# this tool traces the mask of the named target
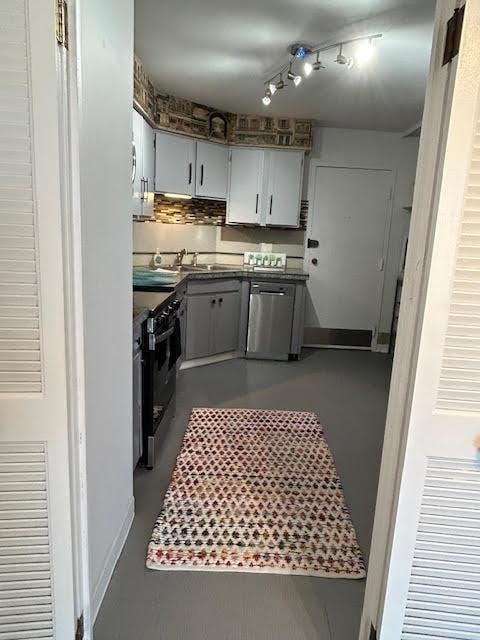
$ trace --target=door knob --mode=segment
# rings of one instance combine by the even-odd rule
[[[316,258],[314,258],[311,260],[312,264],[316,266],[318,263],[318,259]]]

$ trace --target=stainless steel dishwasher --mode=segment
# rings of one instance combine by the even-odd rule
[[[250,296],[247,344],[247,357],[284,360],[288,359],[290,351],[295,293],[295,285],[254,281],[251,283]]]

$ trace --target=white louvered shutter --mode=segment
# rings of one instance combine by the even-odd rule
[[[55,25],[56,2],[52,0],[0,0],[0,640],[69,640],[74,638],[71,532],[70,517],[68,427],[62,265],[61,204]]]
[[[396,517],[383,614],[379,636],[381,640],[477,640],[480,636],[480,252],[480,1],[467,0],[460,53],[452,68],[453,91],[450,104],[446,105],[447,123],[445,153],[438,166],[437,197],[434,204],[436,216],[431,264],[427,274],[425,307],[416,366],[407,445]]]

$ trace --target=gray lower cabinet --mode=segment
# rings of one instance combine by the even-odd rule
[[[239,290],[235,292],[228,292],[217,295],[216,300],[216,307],[214,310],[214,324],[213,322],[214,334],[212,337],[212,345],[214,353],[217,354],[237,350],[239,343],[239,325],[240,295]]]
[[[211,346],[211,326],[213,321],[214,299],[211,295],[205,294],[197,294],[193,295],[189,295],[187,301],[186,353],[186,359],[189,360],[208,356],[212,355]]]
[[[240,282],[235,280],[227,281],[195,282],[189,287],[187,298],[186,347],[186,360],[197,359],[237,350],[239,346],[239,324],[241,295],[240,290]]]

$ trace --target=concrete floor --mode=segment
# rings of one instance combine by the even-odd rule
[[[237,360],[181,372],[178,383],[176,417],[158,465],[153,472],[137,471],[135,477],[136,516],[125,547],[117,566],[96,622],[94,640],[357,640],[365,581],[232,573],[184,572],[153,571],[145,569],[144,560],[147,543],[171,474],[192,407],[240,407],[311,410],[316,412],[325,427],[326,436],[333,452],[362,550],[368,559],[390,375],[390,360],[388,356],[357,351],[311,350],[305,352],[302,361],[289,363]]]

